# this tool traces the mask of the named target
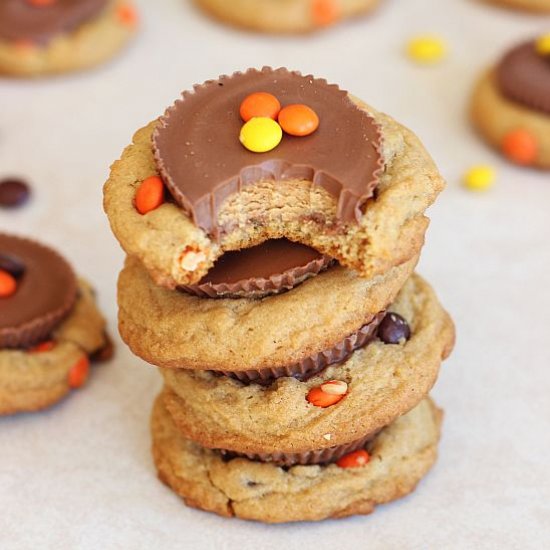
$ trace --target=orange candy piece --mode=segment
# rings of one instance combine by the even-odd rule
[[[294,104],[285,107],[281,110],[278,117],[278,121],[284,131],[288,134],[301,137],[309,135],[316,131],[319,126],[319,118],[315,111],[306,105],[300,104]]]
[[[161,178],[157,176],[152,176],[143,180],[143,181],[138,188],[135,197],[135,206],[139,213],[143,215],[157,208],[164,203],[164,184]]]
[[[312,0],[311,7],[311,14],[314,24],[318,26],[329,26],[338,20],[342,14],[339,6],[337,0]]]
[[[56,3],[58,1],[56,0],[27,0],[27,3],[37,7],[45,7],[50,6]]]
[[[336,463],[339,467],[344,468],[355,468],[365,466],[370,460],[370,456],[366,450],[359,450],[354,452],[347,454],[340,458]]]
[[[68,383],[71,389],[75,389],[79,388],[84,385],[88,377],[90,368],[90,362],[88,356],[84,355],[74,365],[69,372],[68,377]]]
[[[136,25],[138,22],[138,14],[136,10],[132,5],[128,4],[123,4],[117,8],[117,16],[120,22],[125,25],[132,26]]]
[[[17,288],[17,283],[15,278],[8,272],[4,270],[0,270],[0,298],[6,298],[12,296],[15,292]]]
[[[51,340],[50,340],[39,343],[40,344],[36,345],[29,349],[30,354],[31,353],[40,353],[50,351],[55,347],[55,342]]]
[[[505,136],[502,143],[502,148],[503,152],[509,159],[518,164],[523,165],[533,165],[537,158],[539,146],[536,137],[528,131],[520,128],[509,132]]]
[[[243,121],[247,122],[253,118],[260,117],[270,118],[276,120],[281,109],[281,105],[278,99],[272,94],[265,92],[257,92],[249,95],[242,101],[240,108],[240,115]]]
[[[343,399],[344,395],[332,394],[327,393],[323,391],[321,387],[315,387],[310,390],[307,395],[306,400],[313,405],[318,407],[325,408],[329,407],[336,404]]]

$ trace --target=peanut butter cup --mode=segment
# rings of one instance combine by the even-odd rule
[[[375,432],[367,435],[357,440],[341,445],[300,453],[287,453],[283,452],[275,453],[241,453],[220,449],[218,451],[225,460],[230,460],[234,458],[243,457],[255,461],[287,467],[298,465],[328,464],[335,462],[345,455],[352,452],[365,448],[369,442],[373,440],[380,431],[379,429]]]
[[[348,336],[330,348],[305,358],[299,362],[291,365],[268,368],[239,371],[222,371],[221,374],[239,380],[244,383],[255,383],[263,385],[268,385],[278,378],[291,377],[304,381],[319,373],[331,365],[342,363],[352,355],[354,351],[367,345],[375,339],[378,327],[385,316],[386,312],[380,312],[356,332]]]
[[[0,298],[0,348],[25,348],[33,345],[48,337],[55,328],[70,312],[76,300],[77,294],[77,281],[70,265],[55,251],[34,241],[5,234],[0,234],[0,269],[7,271],[16,279],[16,290],[11,296]]]
[[[328,268],[333,260],[311,248],[299,243],[294,243],[286,239],[274,239],[250,248],[225,253],[203,279],[196,285],[181,286],[181,289],[197,296],[214,298],[218,297],[231,298],[260,298],[289,290],[311,277]]]
[[[207,82],[183,93],[182,98],[166,111],[153,135],[153,150],[158,169],[175,200],[193,220],[195,224],[214,236],[219,234],[217,215],[221,206],[226,199],[246,186],[262,181],[305,180],[322,187],[338,199],[337,217],[343,223],[356,222],[361,218],[366,201],[373,196],[382,167],[380,130],[374,119],[352,101],[346,92],[322,79],[281,68],[275,69],[265,67],[261,70],[252,69]],[[239,112],[240,103],[250,94],[260,91],[276,95],[282,105],[305,104],[316,112],[321,120],[319,128],[312,134],[305,137],[285,136],[275,149],[261,154],[254,153],[244,148],[238,140],[242,122]]]
[[[515,47],[504,56],[497,68],[497,81],[503,95],[509,99],[537,111],[550,115],[550,56],[538,52],[535,40],[530,40]]]

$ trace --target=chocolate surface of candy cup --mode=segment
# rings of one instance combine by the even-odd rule
[[[267,368],[256,370],[247,370],[238,372],[224,371],[218,371],[224,375],[236,379],[246,384],[253,383],[268,385],[278,378],[287,377],[293,377],[299,380],[305,381],[317,374],[329,366],[342,362],[349,358],[354,351],[367,345],[375,338],[378,327],[385,315],[385,311],[374,316],[372,320],[365,324],[360,329],[331,348],[318,353],[290,366]]]
[[[0,233],[0,254],[23,266],[23,271],[17,278],[17,290],[12,296],[0,299],[0,348],[24,348],[32,346],[48,338],[52,332],[71,311],[77,299],[77,280],[71,267],[56,251],[32,240]]]
[[[304,265],[293,268],[282,273],[273,275],[267,278],[259,277],[246,279],[232,283],[214,283],[210,282],[194,285],[183,286],[179,288],[198,297],[209,298],[263,298],[270,295],[275,295],[292,289],[311,277],[316,275],[329,268],[333,260],[327,256],[321,256]]]

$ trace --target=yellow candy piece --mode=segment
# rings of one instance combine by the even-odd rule
[[[240,141],[245,148],[256,153],[262,153],[270,151],[278,146],[283,136],[283,131],[279,124],[271,118],[263,117],[256,117],[251,119],[243,125],[240,134]]]
[[[485,165],[476,165],[469,169],[464,176],[464,185],[468,190],[481,192],[489,189],[494,185],[496,178],[496,171],[491,166]]]
[[[407,45],[407,52],[409,57],[416,62],[423,64],[429,64],[436,63],[443,59],[447,53],[447,45],[443,39],[434,35],[420,35],[411,39]]]
[[[536,52],[542,55],[550,55],[550,33],[549,33],[539,37],[536,42]]]

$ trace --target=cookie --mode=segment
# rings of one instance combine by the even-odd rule
[[[245,385],[228,377],[206,372],[177,369],[161,369],[168,391],[163,401],[184,436],[205,447],[226,450],[248,455],[281,453],[298,455],[309,451],[350,444],[368,437],[417,405],[429,392],[436,380],[442,359],[450,355],[454,342],[454,326],[447,313],[443,310],[430,286],[417,275],[413,274],[389,309],[406,320],[411,332],[408,340],[402,339],[396,344],[386,344],[379,339],[356,351],[343,363],[326,369],[306,382],[290,378],[280,378],[266,388],[255,384]],[[331,406],[316,406],[310,396],[311,390],[331,381],[344,382],[342,399]],[[263,460],[279,461],[277,457],[262,456]],[[306,457],[296,457],[301,461],[310,460]]]
[[[54,0],[50,2],[40,2],[28,0],[4,0],[0,5],[0,74],[27,77],[69,72],[87,68],[103,63],[115,55],[129,40],[135,34],[137,18],[133,5],[128,0]]]
[[[487,0],[490,2],[495,4],[499,4],[511,8],[535,12],[550,12],[550,0]]]
[[[367,446],[370,460],[366,465],[346,468],[333,464],[325,465],[295,466],[288,469],[243,458],[224,460],[220,453],[202,447],[183,437],[175,426],[170,416],[158,398],[152,414],[153,455],[160,479],[182,497],[187,505],[227,516],[273,523],[319,520],[371,513],[377,505],[400,498],[412,492],[436,460],[442,414],[429,399],[424,400],[417,407],[388,426]]]
[[[289,292],[260,300],[250,299],[206,299],[156,286],[136,258],[128,258],[118,280],[119,332],[134,354],[153,364],[162,367],[220,371],[253,375],[252,371],[263,373],[266,378],[288,375],[299,366],[314,366],[339,348],[345,352],[347,348],[344,342],[361,331],[372,322],[380,322],[378,316],[393,300],[415,266],[416,258],[391,270],[385,275],[369,280],[339,266],[334,267],[304,282]]]
[[[266,240],[284,238],[309,246],[367,277],[373,277],[418,256],[429,220],[423,215],[445,184],[428,154],[413,133],[326,81],[281,69],[264,68],[210,81],[185,94],[165,115],[136,133],[133,143],[113,166],[104,190],[104,204],[113,232],[126,252],[142,262],[157,284],[171,288],[199,283],[224,252],[252,247]],[[268,117],[252,117],[243,125],[242,115],[261,113],[261,102],[243,110],[244,100],[259,93],[270,95],[283,109]],[[260,146],[264,152],[252,152]]]
[[[475,87],[471,103],[471,117],[474,125],[484,139],[513,162],[522,165],[550,169],[550,54],[537,51],[537,40],[531,40],[515,47],[506,54],[496,68],[484,73]]]
[[[345,19],[369,12],[378,6],[381,0],[288,0],[284,2],[277,0],[234,0],[230,2],[223,0],[196,0],[198,5],[216,18],[233,25],[263,32],[274,33],[303,33],[318,30],[334,24]]]
[[[0,348],[0,415],[34,411],[48,407],[59,401],[71,391],[83,385],[88,375],[90,362],[105,360],[109,358],[111,345],[105,331],[105,321],[96,306],[92,288],[83,280],[79,280],[77,301],[70,313],[52,333],[48,340],[30,348],[20,349]]]

